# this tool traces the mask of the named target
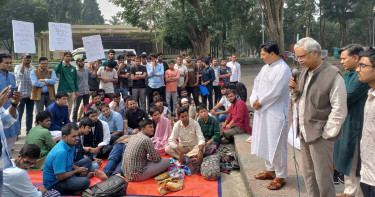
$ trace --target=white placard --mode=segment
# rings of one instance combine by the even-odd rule
[[[104,50],[103,47],[102,40],[100,35],[94,35],[92,36],[82,37],[84,49],[85,49],[86,57],[88,62],[91,62],[96,61],[96,60],[105,58]]]
[[[35,41],[34,30],[34,23],[14,20],[12,20],[13,34],[14,45],[14,49],[16,53],[36,53]]]
[[[49,29],[49,43],[50,51],[55,51],[59,50],[66,51],[73,51],[72,31],[71,26],[70,24],[62,23],[56,23],[50,22],[48,23]]]

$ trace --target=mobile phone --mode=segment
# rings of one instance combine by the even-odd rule
[[[13,92],[15,91],[18,91],[18,88],[16,87],[12,87],[11,90],[9,97],[10,98],[14,97],[13,96]]]

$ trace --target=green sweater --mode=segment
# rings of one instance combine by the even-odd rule
[[[63,91],[67,92],[68,93],[79,91],[78,81],[77,76],[77,71],[75,67],[71,65],[70,66],[66,66],[63,62],[61,62],[55,67],[55,71],[59,78],[58,92]]]
[[[46,157],[50,151],[55,145],[56,144],[53,139],[51,134],[48,129],[45,128],[39,125],[37,125],[29,131],[29,133],[26,138],[25,144],[36,144],[40,147],[41,151],[40,158]]]
[[[210,115],[208,121],[206,124],[203,120],[203,118],[199,118],[198,120],[199,126],[200,124],[201,129],[206,141],[212,139],[216,142],[219,142],[220,140],[220,134],[219,121],[213,117],[211,116]]]

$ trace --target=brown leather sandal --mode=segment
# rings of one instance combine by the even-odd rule
[[[254,179],[263,180],[273,180],[275,177],[270,174],[269,171],[266,171],[262,172],[254,176],[256,178]]]
[[[271,181],[267,187],[270,190],[278,190],[282,188],[285,184],[286,182],[282,179],[280,179],[276,177],[277,178],[275,178]]]

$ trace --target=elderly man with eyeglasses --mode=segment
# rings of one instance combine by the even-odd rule
[[[301,138],[300,142],[301,146],[302,167],[308,196],[319,196],[323,197],[330,196],[335,196],[335,189],[333,179],[328,177],[333,177],[333,158],[334,140],[341,136],[340,130],[347,114],[347,94],[344,80],[338,68],[325,61],[320,57],[321,47],[319,43],[311,38],[307,37],[298,41],[294,46],[296,58],[303,68],[296,82],[295,82],[293,76],[289,83],[294,99],[298,107],[299,128],[297,133]]]

